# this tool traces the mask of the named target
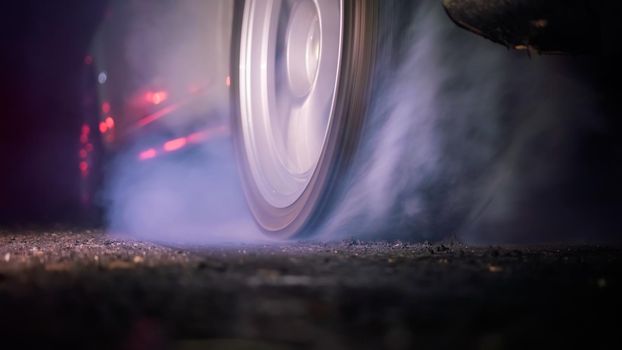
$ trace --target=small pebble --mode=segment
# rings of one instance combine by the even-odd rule
[[[602,278],[599,278],[597,281],[597,285],[599,288],[603,288],[607,287],[607,283],[606,279]]]
[[[492,265],[488,265],[488,268],[489,272],[496,273],[504,271],[502,270],[504,269],[500,266]]]

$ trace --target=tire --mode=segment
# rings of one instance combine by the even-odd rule
[[[378,41],[380,1],[372,0],[248,0],[235,2],[231,78],[234,141],[244,190],[250,210],[259,227],[269,236],[282,239],[308,237],[317,230],[344,186],[347,170],[356,151],[369,105]],[[334,6],[339,7],[339,20],[335,20]]]

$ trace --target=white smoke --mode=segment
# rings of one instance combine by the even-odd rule
[[[233,0],[209,1],[198,0],[166,1],[114,1],[110,17],[100,33],[101,45],[116,54],[109,61],[112,78],[122,82],[115,86],[121,91],[112,91],[111,95],[121,95],[129,105],[134,93],[146,87],[158,87],[167,91],[171,100],[188,98],[190,88],[201,89],[200,95],[173,115],[161,118],[148,137],[131,140],[135,143],[125,147],[108,168],[104,198],[106,205],[109,230],[152,240],[173,243],[211,243],[264,241],[246,207],[237,172],[234,154],[229,137],[214,138],[201,145],[140,162],[136,156],[143,150],[161,146],[166,140],[184,136],[198,128],[227,128],[229,124],[229,88],[225,85],[229,70],[229,59]],[[135,119],[142,115],[130,115],[126,117]]]
[[[529,57],[525,54],[513,52],[458,28],[448,18],[438,1],[423,1],[414,7],[408,31],[398,34],[403,40],[386,61],[381,63],[371,114],[347,192],[341,199],[323,232],[323,237],[439,239],[451,236],[472,242],[543,241],[559,238],[551,230],[559,228],[560,213],[540,202],[544,199],[551,205],[565,206],[560,195],[547,192],[547,188],[557,188],[567,180],[568,153],[585,118],[594,118],[593,94],[566,68],[575,58],[549,57]],[[522,222],[527,208],[534,208],[530,222]]]
[[[162,159],[155,159],[145,164],[137,164],[135,159],[119,158],[109,185],[110,203],[108,215],[110,219],[110,229],[146,239],[165,242],[190,244],[195,243],[257,242],[267,240],[258,230],[247,210],[237,176],[237,171],[229,141],[226,139],[190,153]]]
[[[344,195],[336,203],[319,235],[320,239],[362,238],[432,240],[452,236],[471,242],[544,241],[559,238],[556,232],[574,228],[580,231],[581,210],[565,203],[568,177],[576,168],[573,147],[581,130],[597,130],[601,128],[594,103],[594,95],[572,71],[576,58],[536,57],[510,51],[458,28],[449,20],[438,1],[413,2],[410,23],[403,32],[393,33],[399,40],[385,38],[370,113]],[[133,233],[144,238],[174,242],[195,242],[252,241],[264,239],[249,215],[239,185],[234,156],[228,140],[221,140],[187,155],[136,165],[134,148],[125,158],[121,157],[111,174],[108,194],[111,229]],[[184,63],[185,54],[163,55],[165,61],[152,67],[171,79],[187,77],[200,62],[195,53],[192,60]],[[138,38],[158,23],[142,23],[131,47],[140,47]],[[200,57],[227,56],[229,48],[219,47]],[[226,107],[212,106],[224,121],[229,118]],[[179,42],[177,52],[193,53],[192,47]],[[218,81],[228,72],[216,70],[211,80]],[[169,30],[182,26],[179,21],[171,20]],[[133,56],[134,69],[140,71],[140,60]],[[226,71],[226,64],[221,62],[213,66]],[[184,17],[192,12],[181,6]],[[179,37],[188,39],[183,29]],[[174,73],[183,66],[184,74]],[[142,49],[132,55],[143,55]],[[576,215],[573,221],[564,218]]]

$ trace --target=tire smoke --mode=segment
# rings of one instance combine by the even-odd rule
[[[106,49],[122,56],[107,67],[110,80],[122,80],[110,94],[121,94],[145,87],[158,86],[168,92],[172,101],[178,95],[183,102],[191,89],[200,91],[199,96],[173,114],[145,127],[152,130],[140,133],[116,155],[106,173],[106,189],[102,196],[106,212],[109,231],[155,241],[177,244],[207,244],[233,242],[254,242],[267,240],[258,230],[246,207],[239,181],[235,158],[229,138],[221,136],[206,140],[201,144],[167,153],[162,146],[167,140],[180,138],[198,130],[227,129],[229,124],[229,90],[228,86],[232,1],[227,0],[217,1],[188,0],[180,1],[116,1],[107,22],[114,27],[101,29],[103,34],[110,30],[114,37],[101,37],[103,45],[111,41],[113,46]],[[141,160],[136,156],[145,150],[153,150],[148,159]]]
[[[259,242],[267,240],[258,230],[245,205],[229,140],[225,139],[210,143],[209,147],[204,147],[185,154],[163,159],[155,159],[147,164],[136,165],[135,159],[119,158],[114,169],[108,192],[109,207],[108,211],[109,229],[113,232],[120,232],[148,240],[180,244],[206,244],[234,242]]]
[[[580,242],[612,239],[612,229],[621,225],[611,221],[611,215],[621,207],[613,194],[605,194],[608,188],[620,194],[618,182],[604,169],[621,170],[613,149],[603,144],[591,149],[594,138],[607,137],[607,118],[597,104],[597,96],[583,71],[592,64],[586,58],[542,56],[530,57],[526,54],[509,50],[458,28],[448,19],[438,1],[423,1],[413,6],[407,30],[397,35],[403,40],[393,47],[386,48],[380,65],[371,114],[348,190],[339,202],[323,233],[323,237],[394,238],[413,240],[435,240],[452,237],[471,243],[576,241]]]
[[[610,127],[611,123],[593,84],[593,60],[575,57],[529,56],[523,53],[510,51],[458,28],[449,20],[438,1],[410,2],[408,25],[387,35],[379,63],[370,114],[346,188],[317,238],[324,240],[351,238],[374,239],[437,240],[453,236],[468,243],[547,242],[559,240],[581,242],[617,239],[615,232],[620,232],[620,224],[612,221],[620,211],[620,148]],[[231,145],[224,139],[208,143],[193,152],[137,165],[135,156],[140,144],[119,157],[111,169],[105,197],[111,230],[129,233],[148,239],[176,243],[211,243],[266,240],[255,226],[244,202]],[[198,61],[170,54],[162,67],[171,67],[166,76],[193,77]],[[146,76],[153,73],[141,69],[139,56],[150,49],[139,46],[147,41],[139,39],[133,43],[131,62],[138,62],[131,68]],[[138,26],[137,39],[156,24],[147,21]],[[226,121],[229,112],[226,106],[210,106]],[[228,48],[213,48],[204,59],[227,52]],[[227,71],[208,72],[218,82]],[[184,130],[185,124],[168,125],[171,130]],[[186,70],[183,74],[175,73],[181,67]]]

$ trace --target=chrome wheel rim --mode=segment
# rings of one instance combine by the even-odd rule
[[[247,0],[244,9],[240,53],[239,82],[241,133],[247,161],[251,176],[261,197],[270,205],[277,208],[285,208],[295,203],[308,187],[322,157],[333,118],[342,51],[343,7],[342,1],[328,0]]]

